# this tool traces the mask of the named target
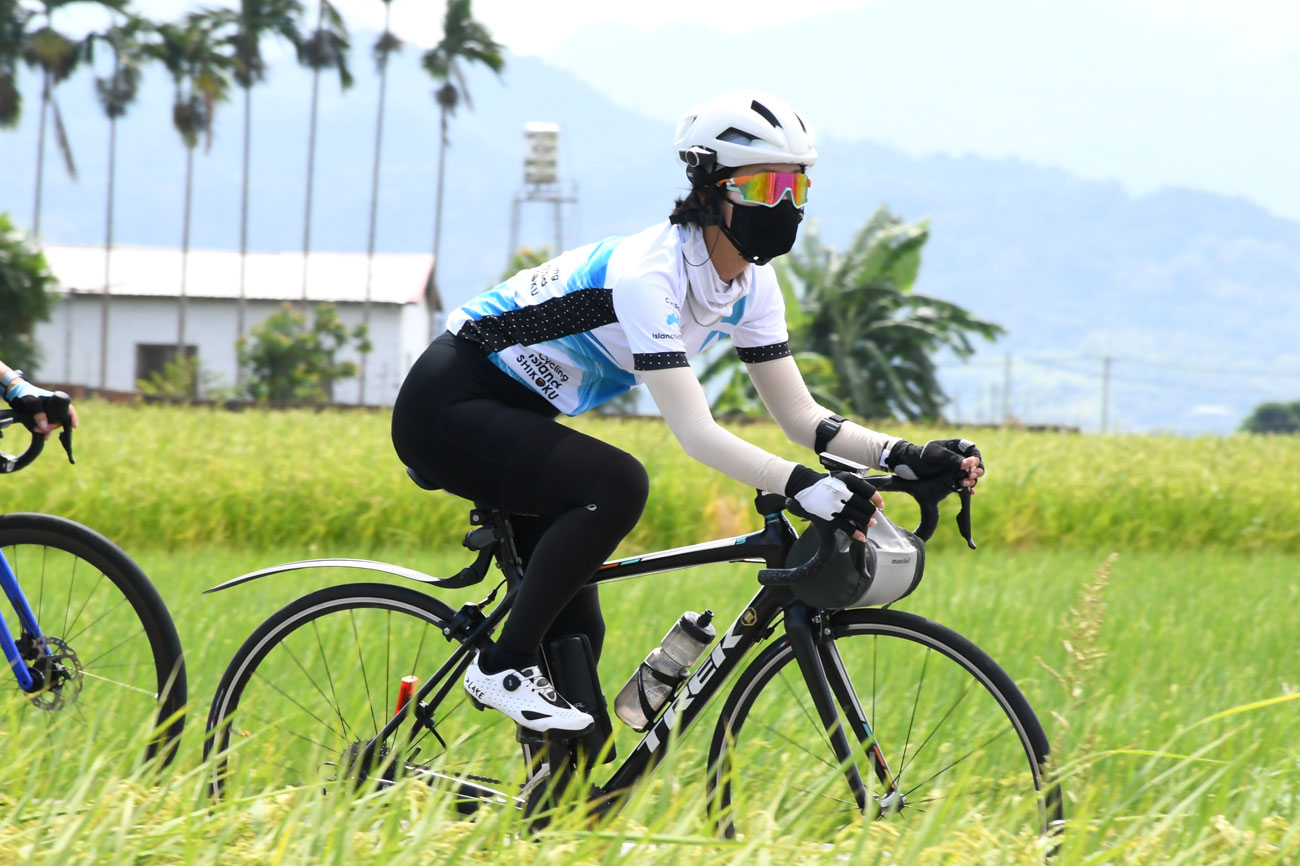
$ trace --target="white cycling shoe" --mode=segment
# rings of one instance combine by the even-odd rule
[[[503,713],[521,726],[540,733],[553,732],[578,735],[588,732],[595,724],[592,716],[574,707],[559,694],[536,665],[521,670],[507,669],[497,673],[486,673],[479,668],[477,653],[465,672],[464,686],[476,708],[490,707]]]

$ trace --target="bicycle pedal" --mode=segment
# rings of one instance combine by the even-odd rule
[[[474,708],[479,711],[482,711],[486,709],[486,706],[472,695],[469,695],[469,701]]]

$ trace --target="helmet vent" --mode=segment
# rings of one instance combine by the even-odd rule
[[[762,117],[771,125],[777,128],[781,128],[781,124],[773,113],[766,107],[756,100],[751,102],[751,109]]]
[[[795,116],[798,121],[799,121],[802,131],[806,133],[808,132],[806,125],[803,120],[801,116],[796,113]]]
[[[751,134],[733,127],[729,127],[728,129],[718,135],[719,140],[737,144],[750,145],[759,138]]]

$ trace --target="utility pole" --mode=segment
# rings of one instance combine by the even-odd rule
[[[1009,425],[1011,418],[1011,413],[1010,409],[1011,401],[1011,373],[1012,357],[1010,353],[1006,353],[1005,358],[1003,389],[1003,403],[1002,422],[1004,426]]]
[[[1107,355],[1102,358],[1103,366],[1102,377],[1101,416],[1101,433],[1108,433],[1108,419],[1109,387],[1111,364],[1113,360],[1112,356]]]

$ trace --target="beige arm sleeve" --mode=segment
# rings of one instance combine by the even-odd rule
[[[818,404],[811,395],[793,358],[787,357],[744,365],[761,399],[790,441],[810,449],[814,448],[816,428],[821,421],[834,413]],[[882,451],[898,439],[846,420],[827,446],[827,451],[874,468],[884,469],[880,462]]]
[[[670,429],[688,455],[739,482],[766,491],[784,493],[786,483],[797,464],[773,455],[725,430],[716,423],[711,413],[702,387],[689,366],[665,369],[641,371],[640,375]]]

